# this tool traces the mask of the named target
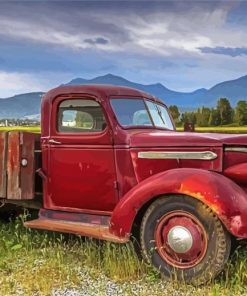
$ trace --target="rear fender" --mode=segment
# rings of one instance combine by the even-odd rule
[[[110,231],[114,234],[120,236],[127,236],[131,234],[132,225],[137,214],[142,207],[149,202],[158,197],[168,195],[185,195],[190,196],[199,200],[211,208],[232,235],[242,238],[247,238],[247,194],[243,189],[231,180],[224,176],[214,172],[198,169],[183,168],[179,169],[174,169],[157,174],[141,182],[129,191],[120,201],[114,210],[110,223]]]

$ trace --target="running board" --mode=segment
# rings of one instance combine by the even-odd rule
[[[117,243],[126,243],[129,239],[125,237],[121,238],[110,233],[108,226],[104,225],[95,224],[89,223],[75,222],[59,220],[41,217],[37,219],[25,222],[24,225],[25,227],[30,228],[38,229],[55,231],[75,234],[83,236],[92,237],[98,239],[105,240]]]

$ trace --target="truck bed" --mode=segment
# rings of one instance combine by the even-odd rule
[[[35,133],[11,131],[12,132],[1,132],[0,135],[0,199],[13,200],[30,200],[35,198],[35,192],[41,190],[41,181],[36,173],[37,168],[41,166],[40,139],[40,135]]]

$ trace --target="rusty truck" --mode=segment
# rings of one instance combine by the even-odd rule
[[[4,132],[0,134],[0,204],[5,205],[11,204],[28,208],[35,208],[39,210],[39,217],[25,222],[25,227],[69,233],[120,243],[126,243],[134,237],[138,242],[143,254],[165,278],[170,278],[175,274],[177,279],[182,279],[189,283],[204,283],[215,277],[224,267],[229,258],[233,239],[243,240],[247,238],[247,135],[239,135],[208,133],[177,132],[172,118],[166,105],[156,97],[133,88],[107,85],[84,85],[80,86],[61,86],[46,93],[42,99],[41,110],[41,135],[27,132]]]

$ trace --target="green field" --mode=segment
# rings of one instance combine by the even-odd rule
[[[226,126],[220,126],[218,127],[196,127],[196,132],[201,132],[228,133],[247,133],[247,126],[236,127]],[[36,132],[40,132],[40,128],[39,126],[35,127],[31,127],[20,126],[16,127],[0,127],[0,131],[25,131]],[[177,127],[178,132],[179,131],[183,131],[183,128],[181,127]]]
[[[216,127],[197,127],[195,128],[196,132],[205,132],[222,133],[247,133],[247,126],[240,126],[236,127],[226,126],[218,126]],[[179,131],[183,131],[183,129],[182,127],[178,127],[177,130]]]
[[[0,132],[3,131],[26,131],[30,132],[39,133],[40,131],[40,126],[31,127],[29,126],[15,126],[13,127],[0,127]]]

